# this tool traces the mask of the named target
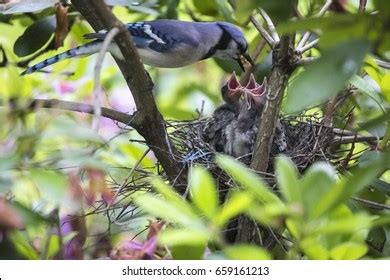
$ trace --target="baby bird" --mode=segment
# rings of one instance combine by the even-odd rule
[[[227,125],[224,131],[224,137],[226,141],[224,148],[224,152],[235,157],[242,157],[249,156],[253,151],[253,147],[256,141],[257,129],[256,123],[261,114],[265,101],[268,88],[266,78],[261,85],[257,83],[252,73],[246,86],[239,85],[238,89],[241,94],[241,98],[238,102],[238,108],[239,106],[237,117]]]
[[[214,148],[216,152],[221,152],[239,158],[246,158],[252,156],[258,130],[258,120],[261,115],[266,99],[268,88],[266,77],[261,84],[258,84],[251,73],[248,83],[245,86],[241,85],[234,72],[226,83],[221,90],[222,98],[226,102],[217,108],[205,127],[203,133],[203,139],[207,142]],[[287,148],[286,138],[283,125],[278,121],[273,145],[272,146],[272,153],[275,154],[282,152]]]

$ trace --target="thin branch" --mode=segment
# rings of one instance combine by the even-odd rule
[[[310,36],[310,32],[305,32],[301,39],[296,48],[297,50],[302,49],[307,42]]]
[[[327,0],[323,7],[322,7],[317,15],[319,17],[325,14],[325,13],[329,8],[333,1],[334,0]]]
[[[348,144],[362,142],[376,142],[381,139],[380,138],[375,136],[369,136],[355,135],[351,135],[353,136],[348,136],[336,137],[334,138],[331,144],[332,145]]]
[[[386,61],[378,59],[374,59],[374,60],[377,64],[379,66],[386,69],[390,69],[390,62],[388,61]]]
[[[319,57],[306,57],[299,59],[295,64],[296,68],[298,66],[302,66],[308,64],[309,64],[319,59],[317,58]]]
[[[123,189],[127,184],[129,180],[133,175],[134,173],[138,168],[143,160],[147,155],[150,151],[150,149],[149,147],[137,161],[131,170],[129,174],[125,180],[123,182],[119,188],[118,188],[109,204],[107,205],[106,210],[108,211],[114,205],[115,201],[118,197],[120,193],[121,193]],[[114,222],[117,220],[115,219],[113,222]]]
[[[359,3],[359,10],[358,8],[359,13],[364,13],[366,8],[367,2],[367,0],[360,0]]]
[[[298,43],[297,48],[298,49],[302,49],[304,47],[308,40],[310,36],[310,32],[306,32],[303,36],[300,42]],[[327,0],[323,7],[322,7],[317,15],[317,17],[319,17],[325,14],[325,13],[328,9],[332,3],[334,1],[332,0]]]
[[[311,49],[316,46],[319,41],[319,39],[316,39],[314,40],[302,47],[301,48],[297,47],[296,49],[296,53],[298,54],[302,54],[307,51]]]
[[[94,113],[93,124],[92,126],[95,131],[99,131],[99,124],[101,113],[101,106],[102,100],[101,96],[102,94],[102,89],[100,81],[101,70],[104,58],[109,46],[114,38],[119,32],[118,28],[114,27],[114,28],[110,30],[104,40],[100,50],[98,56],[95,67],[94,82],[94,88],[93,92],[94,100]]]
[[[332,130],[334,134],[336,134],[346,136],[353,136],[357,134],[355,132],[342,129],[337,128],[333,128]]]
[[[383,204],[379,203],[364,199],[355,197],[352,197],[353,200],[363,203],[369,206],[375,207],[377,209],[383,209],[390,210],[390,206]]]
[[[273,39],[276,44],[280,42],[280,39],[275,27],[274,23],[273,22],[266,12],[262,9],[259,9],[260,14],[266,23],[268,27]]]
[[[76,102],[66,101],[55,99],[35,99],[31,101],[29,108],[36,110],[40,108],[55,109],[64,110],[83,113],[90,114],[94,114],[94,106],[89,104],[82,103]],[[140,124],[136,118],[137,112],[132,115],[121,112],[109,108],[101,107],[102,116],[126,125],[136,128],[140,126]]]
[[[258,21],[254,16],[251,16],[250,19],[252,23],[256,28],[259,32],[260,34],[268,44],[273,49],[276,44],[273,38],[268,33],[265,29]]]

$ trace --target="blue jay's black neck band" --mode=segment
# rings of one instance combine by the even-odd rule
[[[209,49],[209,50],[206,54],[202,59],[206,59],[211,57],[215,54],[217,50],[226,50],[229,44],[233,39],[231,35],[228,31],[226,31],[224,27],[218,24],[219,27],[222,31],[222,33],[219,39],[217,44]]]

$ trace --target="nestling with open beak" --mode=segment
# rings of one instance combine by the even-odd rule
[[[225,103],[216,109],[205,128],[203,135],[205,140],[218,152],[222,152],[237,157],[242,157],[251,156],[256,139],[257,130],[258,130],[257,120],[261,117],[261,113],[265,103],[268,89],[267,79],[264,79],[262,84],[257,83],[252,73],[248,82],[245,86],[241,85],[234,72],[227,82],[221,89],[221,94]],[[276,154],[286,150],[287,144],[283,126],[278,121],[273,148]]]
[[[256,140],[257,128],[256,121],[261,114],[268,88],[267,86],[266,78],[261,85],[257,83],[252,73],[248,82],[244,87],[239,83],[234,73],[228,81],[228,87],[225,99],[236,99],[239,92],[240,97],[237,102],[238,112],[237,116],[226,128],[224,134],[226,141],[224,149],[224,153],[237,157],[243,157],[252,153],[254,144]]]
[[[244,86],[240,84],[235,73],[233,73],[227,82],[221,89],[221,94],[225,103],[217,108],[205,128],[203,134],[205,141],[209,143],[217,152],[221,152],[238,157],[250,153],[256,137],[256,127],[255,129],[256,118],[260,113],[265,100],[267,85],[265,80],[261,86],[257,82],[252,74],[248,83]]]

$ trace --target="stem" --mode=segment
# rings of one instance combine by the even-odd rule
[[[386,129],[385,134],[383,137],[383,138],[379,144],[379,150],[384,151],[385,151],[389,141],[390,141],[390,122],[388,122],[387,125]]]
[[[274,135],[280,108],[280,104],[285,90],[287,86],[289,77],[292,71],[293,47],[292,36],[282,36],[280,43],[277,48],[274,49],[273,56],[273,63],[274,67],[272,70],[269,80],[269,88],[267,97],[261,117],[253,157],[251,167],[256,171],[263,172],[267,171],[271,147]]]
[[[251,16],[250,19],[252,23],[256,28],[259,32],[260,34],[268,44],[272,49],[275,45],[275,41],[274,40],[265,29],[257,20],[254,16]]]

